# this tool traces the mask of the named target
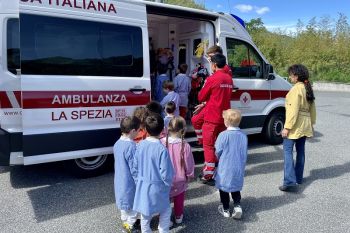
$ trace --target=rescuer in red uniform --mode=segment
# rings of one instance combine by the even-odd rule
[[[222,116],[222,112],[230,108],[230,103],[233,84],[232,77],[226,70],[225,72],[226,58],[223,54],[216,54],[211,57],[211,68],[214,74],[208,77],[201,91],[199,92],[198,97],[199,102],[205,103],[203,108],[198,115],[195,115],[194,118],[202,115],[204,122],[202,126],[203,143],[205,163],[201,179],[204,183],[211,182],[212,180],[215,169],[215,164],[217,161],[215,154],[215,142],[218,135],[221,132],[225,129],[224,121]],[[196,119],[192,119],[193,122]]]
[[[205,103],[202,103],[195,107],[194,115],[191,120],[198,140],[198,142],[196,146],[201,147],[202,147],[203,143],[202,128],[202,126],[204,122],[204,118],[203,111],[200,110],[204,107]],[[221,47],[217,45],[214,45],[209,48],[206,53],[206,57],[210,63],[211,57],[216,54],[223,54],[223,51]],[[223,69],[226,73],[228,73],[232,78],[232,71],[230,67],[226,64]]]

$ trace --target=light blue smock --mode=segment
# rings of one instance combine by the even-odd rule
[[[248,141],[247,137],[239,128],[235,127],[229,127],[228,129],[219,134],[215,144],[216,154],[218,161],[218,165],[214,179],[216,188],[226,192],[232,192],[241,191],[243,186],[244,178],[245,168],[247,157],[247,153]]]
[[[166,74],[162,74],[156,77],[155,96],[155,100],[159,102],[161,102],[165,95],[166,95],[163,90],[163,82],[167,80],[170,80],[168,76]]]
[[[174,173],[172,163],[168,152],[165,146],[161,144],[160,140],[150,137],[149,137],[138,144],[135,156],[135,163],[138,168],[138,172],[135,197],[134,201],[133,210],[142,214],[148,216],[165,211],[170,205],[170,191]]]
[[[175,116],[179,116],[180,97],[179,94],[173,91],[170,91],[162,100],[160,103],[164,109],[165,107],[165,106],[168,102],[173,101],[175,103],[176,107],[174,114]]]
[[[137,175],[137,171],[134,162],[134,157],[136,150],[136,143],[127,137],[122,136],[114,145],[113,152],[114,150],[115,169],[114,186],[115,192],[115,196],[117,208],[121,210],[132,210],[133,206],[134,199],[136,187],[135,180]]]
[[[189,94],[191,90],[191,79],[185,74],[180,73],[174,78],[174,82],[175,92],[179,94],[180,98],[180,106],[188,108],[188,102]]]

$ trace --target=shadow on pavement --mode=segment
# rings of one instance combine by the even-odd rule
[[[6,173],[10,171],[10,167],[4,166],[0,166],[0,174]]]
[[[62,162],[58,162],[54,163],[49,163],[36,165],[24,166],[16,166],[10,167],[10,180],[12,187],[16,189],[36,187],[46,185],[53,185],[59,183],[65,183],[70,181],[77,180],[77,179],[68,173],[64,168]]]
[[[316,131],[315,130],[314,135],[312,138],[308,138],[307,141],[307,142],[312,143],[317,143],[321,141],[320,138],[322,138],[324,135],[318,131]]]
[[[37,222],[41,222],[77,213],[115,203],[113,183],[113,175],[112,173],[93,178],[70,181],[65,181],[61,183],[57,183],[27,191],[27,193],[32,204],[35,216]]]

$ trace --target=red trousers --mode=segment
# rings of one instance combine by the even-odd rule
[[[203,144],[202,129],[202,127],[204,123],[204,111],[200,111],[199,113],[193,116],[191,120],[197,137],[198,141],[199,144]]]
[[[203,176],[207,179],[211,179],[215,171],[215,164],[217,161],[215,153],[215,143],[217,138],[220,133],[226,129],[225,124],[217,124],[209,122],[204,122],[204,111],[202,111],[197,114],[193,116],[191,120],[197,136],[199,144],[203,144],[205,164],[203,168]]]
[[[202,125],[203,135],[203,145],[204,153],[205,165],[203,169],[203,175],[205,179],[210,179],[213,177],[215,170],[217,159],[215,153],[215,143],[217,138],[220,133],[226,129],[225,125],[223,124],[217,124],[209,122],[204,122],[203,127]]]
[[[184,208],[185,192],[183,192],[178,195],[174,197],[173,196],[174,207],[174,211],[175,217],[180,217],[182,214],[183,216]]]
[[[179,106],[179,115],[185,119],[186,119],[187,109],[187,107]]]

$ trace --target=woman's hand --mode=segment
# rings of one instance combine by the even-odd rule
[[[289,133],[289,129],[284,128],[282,131],[282,133],[281,133],[283,138],[286,138],[287,137]]]

